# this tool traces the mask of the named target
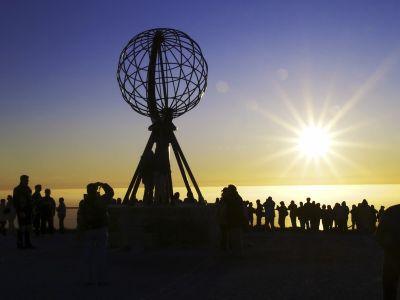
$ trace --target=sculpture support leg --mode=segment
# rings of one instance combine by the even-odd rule
[[[187,175],[188,175],[198,195],[198,201],[203,203],[204,199],[187,161],[173,131],[172,131],[168,142],[167,145],[171,144],[173,150],[177,161],[178,166],[188,193],[193,195]],[[164,203],[168,198],[173,200],[173,187],[171,173],[171,169],[169,163],[169,154],[168,157],[168,172],[160,172],[162,173],[155,172],[155,180],[153,185],[148,184],[147,188],[153,187],[155,191],[154,201],[158,203]],[[145,154],[152,149],[155,143],[160,143],[159,136],[153,131],[152,131],[134,174],[124,198],[124,202],[135,199],[139,187],[142,180]],[[145,191],[145,195],[147,193],[150,191]]]
[[[130,199],[131,200],[135,198],[139,186],[142,178],[141,170],[142,160],[146,152],[151,150],[154,144],[155,140],[155,134],[152,132],[147,143],[140,160],[126,193],[124,198],[124,202],[125,202]]]
[[[175,145],[181,158],[184,165],[192,182],[197,193],[198,194],[199,202],[204,202],[204,199],[199,188],[191,170],[188,164],[181,148],[173,132],[172,131],[171,139],[172,141]]]
[[[192,194],[191,188],[187,178],[186,174],[180,155],[179,156],[178,146],[176,145],[177,141],[173,139],[171,141],[172,148],[174,152],[177,162],[179,168],[185,185],[188,192]]]

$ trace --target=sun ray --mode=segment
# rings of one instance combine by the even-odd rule
[[[292,116],[296,121],[300,127],[305,127],[306,125],[299,113],[290,100],[290,98],[287,94],[279,85],[275,85],[277,92],[283,102],[288,109]]]
[[[328,157],[322,157],[323,160],[328,167],[328,168],[332,175],[333,174],[335,178],[339,178],[339,174],[336,168],[333,164]]]
[[[292,154],[297,152],[297,146],[293,146],[291,147],[286,149],[286,150],[278,152],[276,152],[265,157],[263,160],[265,163],[273,160],[279,158]]]
[[[249,105],[249,108],[263,116],[269,119],[269,120],[293,133],[298,134],[299,132],[299,130],[294,126],[278,117],[274,115],[268,111],[264,109],[263,109],[257,105]]]
[[[310,163],[312,159],[311,157],[307,156],[303,166],[301,174],[302,174],[302,177],[304,177],[306,172],[309,168]]]
[[[282,178],[286,177],[286,176],[289,172],[293,170],[294,166],[296,166],[299,162],[302,157],[302,156],[298,154],[295,157],[281,173],[280,176]]]
[[[358,170],[359,171],[363,173],[370,173],[368,170],[357,164],[351,160],[347,158],[341,154],[334,150],[332,150],[328,153],[333,156],[334,156],[338,159],[339,159],[346,164],[351,167]]]
[[[399,57],[399,53],[397,52],[384,60],[374,73],[372,73],[364,83],[355,91],[353,95],[345,104],[342,108],[330,121],[327,125],[327,128],[331,129],[334,125],[348,113],[367,93],[373,89],[376,85],[385,75],[389,70],[392,67],[397,63]]]
[[[379,145],[375,144],[358,142],[343,141],[339,141],[337,140],[331,143],[336,147],[334,148],[349,148],[358,149],[356,148],[363,149],[383,149],[383,147]]]
[[[343,135],[353,131],[359,130],[368,126],[378,121],[366,120],[364,120],[364,121],[353,124],[350,126],[332,131],[331,130],[331,135],[333,138],[337,138]]]
[[[329,106],[330,103],[333,96],[334,83],[332,81],[328,89],[328,91],[324,101],[321,113],[318,119],[317,124],[318,127],[322,127],[325,122],[325,118],[327,114]]]

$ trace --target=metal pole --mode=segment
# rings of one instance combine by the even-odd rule
[[[152,149],[154,142],[154,133],[153,130],[146,145],[135,172],[129,186],[124,198],[124,201],[131,199],[136,196],[137,190],[142,176],[141,173],[141,167],[143,158],[146,151],[150,151]],[[133,188],[133,193],[132,191]]]
[[[193,184],[195,188],[199,198],[199,202],[203,202],[204,200],[204,199],[199,188],[191,170],[188,163],[187,162],[182,150],[173,132],[172,133],[172,138],[176,144],[177,148],[183,163]]]
[[[187,191],[192,194],[191,188],[188,181],[184,167],[182,163],[181,156],[180,158],[176,143],[174,139],[172,139],[171,142],[172,148],[174,152],[181,174],[185,184]]]

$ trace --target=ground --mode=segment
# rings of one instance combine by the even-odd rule
[[[105,286],[86,286],[83,275],[84,269],[81,245],[75,233],[71,232],[64,235],[44,236],[33,239],[36,249],[32,250],[16,250],[14,236],[0,237],[1,299],[115,299],[119,298],[138,299],[340,299],[381,299],[381,274],[382,252],[373,237],[351,233],[339,234],[288,232],[248,232],[245,237],[246,242],[245,257],[240,259],[216,251],[213,247],[199,248],[184,246],[165,247],[157,249],[124,251],[117,249],[109,249],[109,283]]]

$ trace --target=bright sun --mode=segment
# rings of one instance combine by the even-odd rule
[[[324,128],[314,127],[305,127],[300,133],[298,139],[298,148],[301,153],[309,157],[317,158],[325,156],[329,150],[331,145],[331,139],[329,133]]]

